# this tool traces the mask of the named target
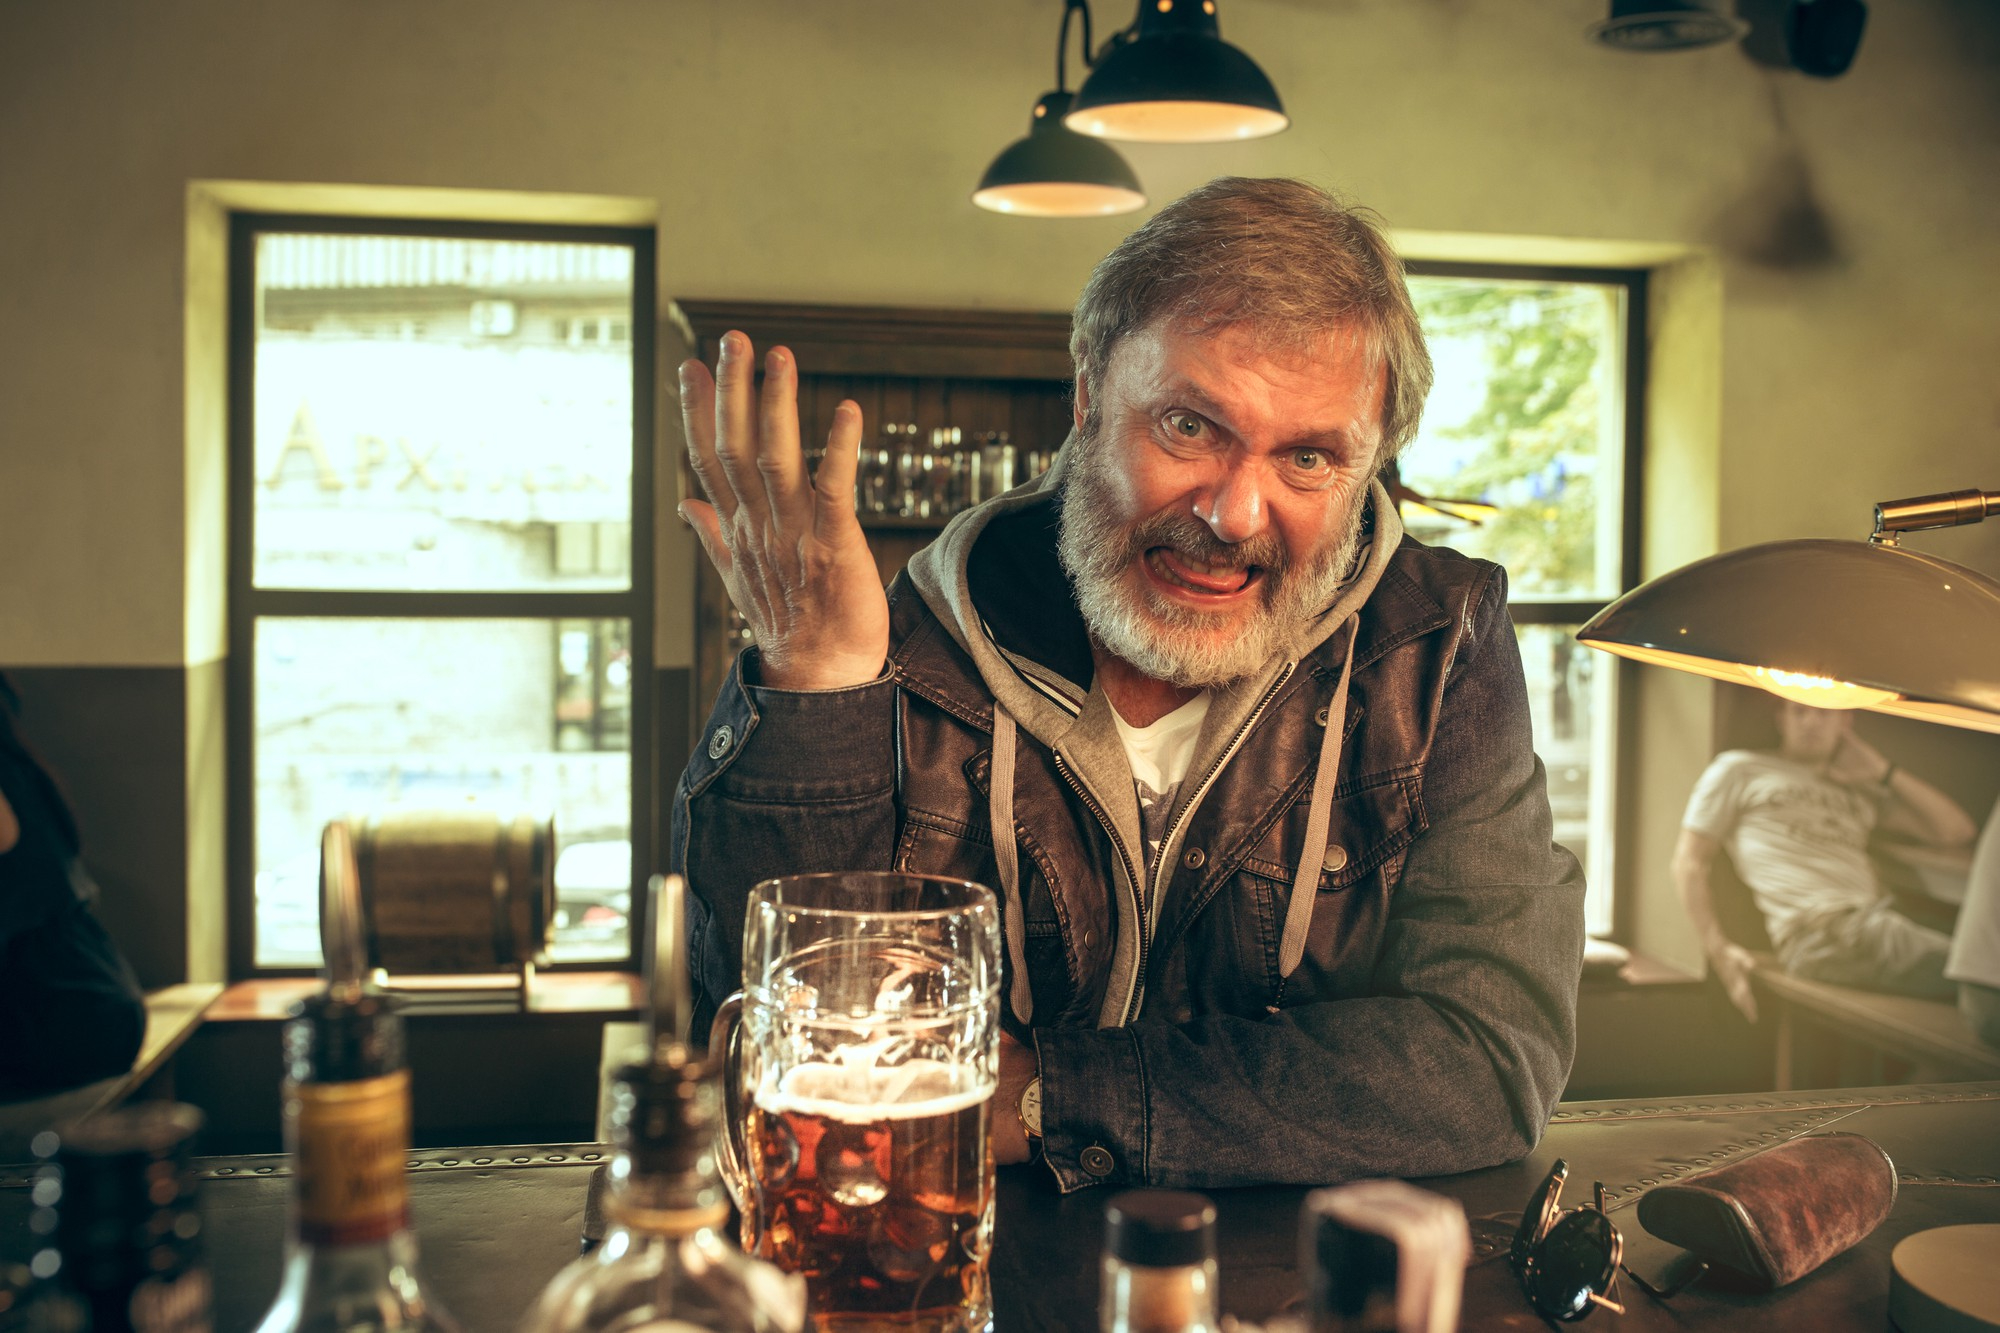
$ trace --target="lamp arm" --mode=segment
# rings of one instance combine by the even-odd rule
[[[1056,90],[1060,93],[1067,93],[1066,70],[1066,58],[1070,28],[1070,20],[1073,14],[1080,14],[1082,27],[1082,51],[1087,67],[1094,63],[1091,50],[1092,44],[1092,19],[1087,0],[1065,0],[1065,8],[1059,29],[1058,44],[1056,55]]]
[[[1899,533],[1965,525],[1979,522],[1989,516],[2000,513],[2000,491],[1967,490],[1879,502],[1874,509],[1874,530],[1869,539],[1872,544],[1893,547],[1898,545]]]

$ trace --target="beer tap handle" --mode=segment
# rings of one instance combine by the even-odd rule
[[[349,1003],[361,997],[365,962],[358,868],[353,833],[346,819],[329,820],[322,834],[321,883],[321,943],[329,997]]]
[[[678,1066],[688,1061],[687,1028],[691,1015],[691,994],[687,966],[686,933],[686,881],[681,875],[653,875],[648,882],[649,909],[652,925],[645,971],[649,1004],[649,1048],[654,1066]]]

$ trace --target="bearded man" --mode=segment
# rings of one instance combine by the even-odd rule
[[[992,1127],[1000,1162],[1040,1155],[1065,1191],[1095,1184],[1197,1187],[1451,1173],[1519,1158],[1536,1143],[1568,1075],[1583,934],[1581,873],[1553,836],[1501,569],[1408,540],[1377,473],[1413,437],[1432,371],[1398,261],[1373,220],[1296,181],[1222,179],[1171,204],[1101,261],[1074,311],[1075,428],[1046,476],[957,517],[884,593],[852,507],[861,414],[842,403],[816,480],[801,462],[792,358],[771,350],[756,405],[749,340],[727,334],[714,378],[697,362],[682,366],[682,402],[693,468],[710,498],[681,506],[757,637],[726,684],[676,794],[671,849],[693,888],[690,954],[702,1015],[737,984],[745,894],[761,877],[810,870],[894,869],[958,876],[998,887],[1007,931],[1006,1027]]]

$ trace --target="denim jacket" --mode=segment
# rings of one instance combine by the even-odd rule
[[[1543,770],[1532,748],[1526,691],[1500,567],[1400,539],[1354,620],[1352,672],[1328,836],[1302,964],[1281,977],[1278,944],[1300,860],[1315,767],[1349,634],[1334,635],[1278,674],[1178,842],[1126,1022],[1102,1017],[1119,922],[1113,826],[1051,748],[1021,734],[1013,806],[1034,1026],[1008,1021],[1040,1059],[1044,1158],[1065,1191],[1094,1184],[1197,1187],[1456,1173],[1522,1157],[1536,1144],[1568,1076],[1583,936],[1581,875],[1572,856],[1554,844]],[[972,660],[904,574],[890,588],[892,648],[884,677],[853,689],[803,694],[761,687],[749,649],[725,684],[675,795],[670,859],[692,884],[690,949],[699,1024],[738,983],[746,892],[762,877],[814,870],[894,868],[997,883],[988,807],[995,700]],[[1018,647],[1089,681],[1080,617],[1061,586],[1052,554],[1037,549],[1007,568],[1017,585],[982,609]],[[1020,523],[1011,536],[1031,546],[1049,541],[1053,526]]]

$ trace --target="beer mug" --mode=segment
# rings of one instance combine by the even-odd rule
[[[872,872],[801,875],[766,880],[749,894],[744,931],[743,989],[722,1003],[711,1032],[711,1051],[722,1055],[726,1115],[718,1150],[725,1180],[741,1212],[744,1249],[806,1279],[809,1307],[819,1330],[888,1328],[966,1333],[990,1328],[989,1260],[995,1179],[987,1126],[999,1068],[1001,939],[997,899],[979,884],[937,877]]]

